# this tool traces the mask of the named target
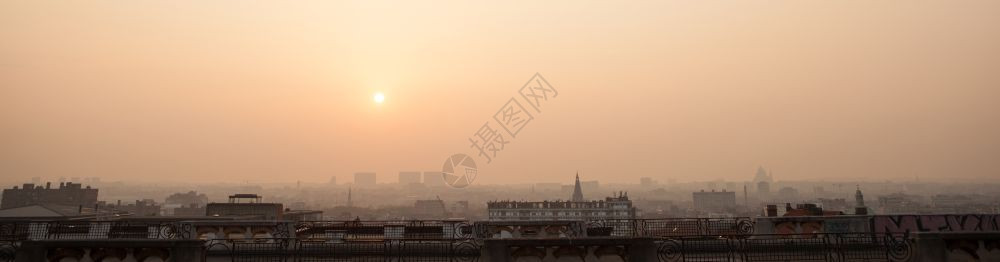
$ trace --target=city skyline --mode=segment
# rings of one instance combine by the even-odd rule
[[[880,262],[1000,261],[1000,88],[1000,1],[600,1],[312,0],[290,1],[35,1],[0,1],[0,257],[0,262],[69,261],[231,262],[236,261],[474,261],[493,262],[876,261]]]

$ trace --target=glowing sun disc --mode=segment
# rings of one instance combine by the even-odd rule
[[[380,104],[384,102],[385,98],[384,94],[380,92],[376,93],[375,92],[374,99],[375,103]]]

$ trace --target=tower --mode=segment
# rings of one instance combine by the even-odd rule
[[[753,182],[755,184],[764,181],[764,182],[773,183],[773,174],[770,170],[766,169],[761,166],[759,166],[757,171],[754,177]]]
[[[347,207],[351,207],[353,206],[352,201],[352,189],[350,186],[349,189],[347,199]]]
[[[576,177],[574,191],[572,197],[572,201],[577,202],[582,202],[584,201],[582,193],[581,185],[578,172],[577,171]]]
[[[744,195],[744,208],[747,213],[749,213],[748,194],[747,186],[745,183],[743,187]]]
[[[855,214],[858,215],[867,215],[868,213],[867,207],[865,206],[864,201],[863,194],[861,191],[859,186],[857,186],[855,197],[856,202],[855,207]]]

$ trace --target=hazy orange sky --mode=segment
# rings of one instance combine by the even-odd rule
[[[759,164],[773,169],[777,180],[842,179],[952,181],[1000,181],[1000,1],[658,1],[652,2],[584,1],[442,1],[2,1],[0,12],[0,180],[23,182],[33,178],[102,176],[105,180],[320,182],[337,175],[339,182],[350,182],[355,171],[377,171],[380,182],[395,182],[398,171],[438,171],[447,156],[470,151],[468,139],[537,71],[561,93],[488,165],[481,164],[479,183],[569,182],[578,169],[585,180],[636,182],[643,176],[681,181],[750,179]],[[377,106],[371,97],[384,91],[386,102]]]

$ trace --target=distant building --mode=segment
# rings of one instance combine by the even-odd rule
[[[547,220],[585,220],[608,219],[634,219],[637,215],[637,210],[629,199],[627,193],[620,192],[618,196],[608,197],[600,201],[584,201],[583,186],[577,173],[572,195],[570,197],[571,201],[543,201],[539,202],[519,201],[491,201],[487,203],[489,220],[496,221]]]
[[[206,207],[206,216],[239,217],[250,219],[283,220],[283,205],[280,203],[262,203],[262,197],[255,194],[238,194],[229,196],[229,203],[209,203]]]
[[[336,176],[331,176],[328,182],[328,185],[337,185],[337,180]]]
[[[767,170],[761,166],[759,166],[757,171],[755,174],[753,181],[755,184],[759,182],[764,182],[773,183],[773,173],[768,170]]]
[[[206,207],[195,204],[190,204],[186,206],[177,207],[173,209],[173,216],[187,217],[204,216],[206,215]]]
[[[323,211],[313,210],[292,210],[284,212],[283,217],[284,220],[295,221],[318,221],[323,220]]]
[[[757,194],[762,197],[764,197],[770,195],[770,183],[765,181],[761,181],[756,183],[757,190]]]
[[[126,212],[134,216],[161,216],[162,205],[158,204],[152,199],[145,199],[143,200],[137,200],[133,203],[125,204],[123,205],[120,203],[112,209],[122,212]]]
[[[203,206],[209,202],[208,197],[203,193],[200,194],[195,191],[190,191],[186,193],[175,193],[169,196],[165,200],[165,204],[172,205],[176,205],[187,206],[191,204],[195,204],[197,206]]]
[[[446,208],[443,200],[437,199],[432,200],[416,200],[414,207],[414,214],[416,218],[425,219],[442,219],[448,217],[448,212]]]
[[[882,214],[918,213],[922,212],[926,209],[920,196],[903,194],[904,193],[896,193],[878,197],[879,207]]]
[[[634,201],[635,206],[643,209],[639,218],[656,218],[677,217],[682,216],[681,211],[673,201],[669,200],[658,200],[642,199]]]
[[[422,183],[430,187],[443,186],[445,185],[442,172],[438,171],[427,171],[423,173],[423,179]]]
[[[347,195],[347,199],[346,206],[349,207],[353,207],[353,201],[352,194],[353,188],[349,187],[348,190]]]
[[[796,189],[789,187],[784,187],[780,189],[779,189],[777,193],[776,192],[776,197],[778,201],[795,201],[799,200],[800,196],[799,191]]]
[[[400,172],[398,175],[398,183],[402,185],[417,184],[421,184],[421,172]]]
[[[372,172],[359,172],[354,174],[354,185],[358,187],[374,187],[376,184],[376,173]]]
[[[0,205],[0,209],[4,209],[34,205],[52,205],[94,207],[97,203],[98,193],[98,189],[88,186],[84,188],[82,184],[69,182],[67,183],[60,183],[58,188],[51,188],[51,183],[47,183],[44,187],[30,183],[23,184],[20,189],[16,186],[11,189],[4,189]]]
[[[92,207],[74,206],[69,206],[53,204],[45,204],[39,205],[34,205],[24,206],[5,209],[0,209],[0,219],[18,219],[61,220],[76,220],[99,219],[105,219],[119,215],[125,215],[121,213],[110,212],[106,210],[99,210]]]
[[[849,205],[847,200],[843,198],[836,198],[832,199],[826,198],[818,198],[821,207],[825,210],[839,210],[843,211],[854,210],[854,206]]]
[[[606,200],[581,202],[573,201],[543,201],[539,202],[517,201],[492,201],[487,203],[489,221],[520,221],[543,220],[586,220],[609,219],[634,219],[637,215],[637,209],[633,206],[626,193],[621,193],[617,196],[604,198]]]
[[[761,166],[759,166],[757,171],[754,177],[753,182],[757,189],[757,194],[761,196],[766,196],[770,194],[770,188],[773,183],[773,175],[770,171],[766,170]]]
[[[869,214],[868,208],[866,206],[864,202],[864,198],[859,186],[858,186],[856,191],[855,198],[855,202],[854,214],[857,215],[865,215]]]
[[[792,208],[790,203],[786,203],[785,212],[783,216],[789,217],[792,216],[831,216],[844,215],[843,211],[833,211],[825,210],[815,204],[808,203],[802,204],[797,204],[795,208]]]
[[[696,210],[708,212],[724,212],[733,210],[736,206],[736,197],[735,192],[725,190],[717,192],[713,190],[709,192],[702,190],[699,192],[693,192],[693,197],[694,207]]]

